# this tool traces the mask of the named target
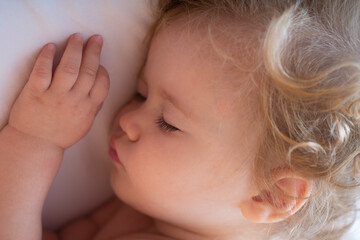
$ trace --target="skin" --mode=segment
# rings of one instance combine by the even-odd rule
[[[251,174],[251,164],[254,159],[261,132],[261,122],[250,112],[256,101],[253,94],[248,93],[249,89],[244,87],[242,91],[232,91],[226,75],[215,53],[209,54],[208,45],[200,49],[199,42],[205,38],[200,32],[182,32],[175,23],[165,30],[161,30],[152,41],[147,60],[138,81],[138,95],[119,111],[112,129],[115,148],[122,164],[114,163],[111,174],[112,187],[117,196],[126,203],[154,219],[154,228],[161,234],[176,239],[250,239],[262,239],[261,223],[256,225],[248,221],[242,216],[239,203],[248,200],[255,190]],[[182,108],[186,108],[186,115],[162,96],[161,89],[170,94],[181,103]],[[178,130],[170,132],[164,131],[154,121],[160,116]],[[250,80],[244,75],[237,78],[241,86],[247,86]]]
[[[1,227],[0,239],[41,239],[42,232],[41,221],[41,214],[45,198],[61,164],[64,151],[82,138],[88,132],[108,93],[109,85],[109,77],[105,68],[100,65],[100,55],[103,42],[101,36],[92,36],[87,43],[85,49],[83,38],[78,34],[74,34],[69,38],[66,49],[53,75],[52,69],[56,48],[54,44],[47,44],[41,49],[29,78],[26,84],[12,107],[8,123],[0,132],[0,192],[5,193],[1,195],[0,206],[0,223]]]

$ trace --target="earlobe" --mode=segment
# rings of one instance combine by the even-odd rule
[[[312,187],[311,181],[304,178],[289,169],[280,168],[282,169],[277,169],[272,172],[274,186],[277,190],[276,191],[268,190],[262,190],[239,204],[239,205],[244,217],[253,222],[264,223],[279,222],[296,213],[306,202],[311,193]]]

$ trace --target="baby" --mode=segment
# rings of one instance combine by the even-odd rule
[[[99,35],[91,36],[83,52],[83,40],[79,34],[70,36],[64,55],[52,76],[52,68],[55,46],[49,43],[41,50],[28,81],[12,108],[8,123],[0,132],[0,186],[2,194],[0,205],[0,239],[123,240],[147,239],[158,240],[205,240],[327,239],[339,239],[353,222],[359,182],[358,176],[360,149],[360,67],[359,63],[360,51],[360,3],[356,0],[342,1],[198,0],[159,0],[154,11],[157,19],[146,38],[149,48],[146,60],[139,74],[136,96],[119,111],[111,128],[109,155],[112,159],[111,185],[117,197],[83,218],[74,220],[55,233],[42,229],[40,217],[45,197],[61,163],[64,150],[76,143],[86,134],[108,93],[109,79],[106,69],[99,64],[102,40]]]

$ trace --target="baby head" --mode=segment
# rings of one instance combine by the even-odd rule
[[[146,60],[139,75],[136,96],[120,110],[114,122],[112,144],[120,161],[112,167],[111,182],[114,191],[123,201],[152,218],[159,233],[177,239],[267,239],[271,236],[287,239],[339,239],[350,223],[355,203],[355,188],[358,183],[357,173],[360,150],[359,93],[359,31],[357,27],[360,14],[358,1],[313,2],[309,1],[250,1],[228,0],[221,1],[159,0],[156,6],[157,19],[148,35],[149,49]]]

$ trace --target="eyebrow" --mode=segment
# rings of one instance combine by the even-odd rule
[[[167,92],[162,88],[160,88],[159,92],[161,97],[165,100],[169,102],[182,113],[185,117],[190,118],[190,111],[186,108],[185,108],[183,104],[182,104],[175,98]],[[139,76],[139,81],[141,81],[145,84],[148,85],[145,77],[143,73],[143,71],[142,70]]]

